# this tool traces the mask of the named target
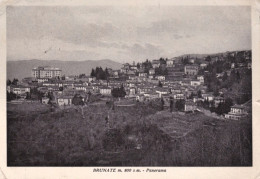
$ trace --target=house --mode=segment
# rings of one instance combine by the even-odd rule
[[[140,94],[136,96],[136,101],[141,102],[143,102],[145,98],[144,99],[144,94]]]
[[[113,70],[113,75],[114,77],[118,77],[119,75],[119,71],[117,70]]]
[[[169,67],[174,67],[174,63],[173,59],[168,59],[166,62],[166,66]]]
[[[171,93],[181,93],[181,88],[179,86],[175,86],[171,88],[170,87]]]
[[[197,75],[198,73],[199,68],[198,65],[194,64],[192,65],[185,65],[185,66],[184,70],[185,74],[190,75]]]
[[[161,98],[163,94],[168,94],[169,93],[169,89],[165,88],[158,88],[156,89],[156,93],[158,93],[159,98]]]
[[[207,63],[201,63],[200,66],[201,69],[204,69],[208,66]]]
[[[22,95],[28,93],[26,92],[30,93],[30,87],[19,85],[10,85],[9,89],[10,87],[10,90],[8,91],[12,92],[17,95]]]
[[[182,93],[177,93],[173,94],[174,99],[178,100],[183,99],[185,99],[185,95]]]
[[[225,101],[226,100],[222,97],[216,97],[214,100],[214,104],[216,108],[220,103],[224,103]]]
[[[155,77],[153,75],[149,75],[148,77],[149,79],[153,79]]]
[[[149,70],[149,75],[154,75],[155,73],[155,68],[154,70],[153,68]]]
[[[153,92],[147,93],[145,93],[144,96],[148,101],[156,99],[160,98],[159,97],[158,93],[151,91]]]
[[[136,93],[136,89],[132,87],[129,89],[129,93],[130,97],[131,95],[135,95]]]
[[[189,60],[188,58],[189,63],[195,64],[193,63],[195,63],[195,59],[194,58],[190,58]]]
[[[88,86],[84,85],[74,85],[74,89],[80,91],[86,91]]]
[[[191,86],[198,86],[202,83],[198,80],[191,80],[190,82]]]
[[[130,64],[129,63],[125,63],[124,65],[123,63],[123,68],[129,70],[130,68]]]
[[[60,106],[67,106],[72,105],[72,102],[73,96],[61,95],[63,96],[59,96],[55,99],[57,99],[57,104]]]
[[[139,73],[139,77],[147,77],[147,73]]]
[[[47,82],[49,79],[47,78],[38,78],[37,81],[39,83]]]
[[[129,75],[135,75],[136,71],[131,69],[127,71],[126,74]]]
[[[238,120],[247,115],[248,113],[245,107],[246,106],[240,105],[233,105],[235,106],[231,106],[231,111],[227,114],[225,114],[225,118],[227,119],[231,119]]]
[[[201,101],[203,101],[203,98],[200,98],[196,96],[194,97],[193,98],[193,102],[195,103]]]
[[[193,111],[192,112],[197,109],[197,107],[195,103],[191,100],[186,100],[188,101],[185,101],[184,111],[187,112]]]
[[[49,104],[47,103],[51,100],[47,97],[43,97],[42,100],[42,104]]]
[[[205,93],[201,94],[201,95],[204,101],[206,100],[207,101],[213,101],[214,100],[214,96],[212,94],[208,93]]]
[[[152,66],[155,70],[155,68],[159,68],[160,66],[160,61],[158,60],[153,60],[152,62]]]
[[[61,76],[61,69],[48,66],[40,66],[36,68],[33,68],[32,71],[32,76],[36,78],[53,78],[57,77],[60,78]]]
[[[133,65],[129,67],[131,68],[130,69],[134,71],[137,71],[138,70],[137,66]]]
[[[165,81],[165,76],[162,75],[154,77],[160,81]]]
[[[204,76],[203,75],[199,75],[198,77],[197,75],[197,80],[199,80],[201,84],[204,84]]]
[[[148,93],[152,91],[152,87],[146,86],[139,86],[137,90],[139,95],[140,94]]]
[[[99,92],[103,95],[111,95],[112,90],[111,89],[111,88],[104,86],[99,88]]]

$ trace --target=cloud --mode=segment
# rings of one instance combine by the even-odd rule
[[[159,57],[163,52],[163,51],[159,46],[148,43],[143,44],[134,43],[136,44],[128,45],[122,45],[122,49],[125,51],[120,51],[120,53],[124,53],[123,52],[127,55],[128,53],[129,55],[132,59],[144,59],[148,58],[150,59]]]
[[[250,7],[213,6],[175,7],[176,6],[147,7],[123,7],[119,6],[81,7],[65,7],[60,6],[44,7],[9,6],[7,9],[7,32],[8,56],[14,58],[21,58],[64,59],[78,60],[84,58],[100,59],[107,58],[119,60],[127,60],[138,59],[143,60],[147,58],[171,57],[179,55],[183,53],[205,53],[218,52],[239,49],[251,49],[251,34]],[[42,54],[44,50],[52,47],[52,52],[48,55]],[[63,51],[66,56],[59,52]]]

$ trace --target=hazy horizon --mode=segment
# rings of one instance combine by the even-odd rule
[[[43,60],[75,61],[100,60],[106,59],[121,63],[136,61],[140,62],[146,59],[170,58],[188,54],[207,54],[222,53],[228,51],[232,51],[251,50],[251,12],[249,6],[164,6],[128,7],[106,6],[74,7],[58,6],[54,7],[40,6],[36,7],[16,6],[7,6],[7,61],[32,60],[32,59]]]

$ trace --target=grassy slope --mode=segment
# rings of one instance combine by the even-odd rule
[[[84,119],[80,108],[67,109],[60,111],[45,113],[51,109],[42,105],[23,105],[30,112],[24,113],[21,107],[8,103],[8,166],[38,165],[42,166],[55,165],[60,165],[93,166],[97,165],[160,166],[212,166],[251,165],[251,124],[249,121],[240,123],[236,121],[223,122],[214,120],[201,114],[196,114],[189,117],[177,114],[171,114],[165,111],[157,113],[158,105],[144,105],[140,104],[130,107],[118,107],[113,111],[109,112],[109,121],[111,129],[107,129],[105,118],[109,111],[109,107],[104,105],[96,106],[92,106],[84,108]],[[142,143],[142,150],[135,149],[136,143]],[[33,111],[37,108],[40,115]],[[177,137],[181,135],[186,134],[184,137]]]

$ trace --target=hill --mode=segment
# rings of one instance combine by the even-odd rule
[[[102,68],[106,68],[119,69],[121,66],[121,64],[108,59],[100,60],[96,61],[92,60],[82,61],[67,61],[51,60],[51,61],[32,59],[34,60],[27,60],[11,61],[7,61],[7,79],[9,79],[18,78],[19,80],[25,77],[30,77],[31,75],[31,69],[35,67],[42,66],[50,66],[57,67],[61,69],[62,69],[62,74],[69,75],[76,75],[84,73],[84,74],[89,75],[91,71],[92,68],[96,68],[97,66],[101,66]]]
[[[241,51],[237,50],[239,51],[230,51],[217,53],[201,54],[186,54],[176,57],[179,58],[185,57],[189,56],[189,58],[194,58],[203,59],[207,57],[208,56],[214,57],[215,56],[220,56],[218,57],[223,56],[224,56],[224,57],[228,55],[230,53],[237,53],[242,52],[242,53],[246,52],[247,53],[251,51],[252,50],[239,50]]]

